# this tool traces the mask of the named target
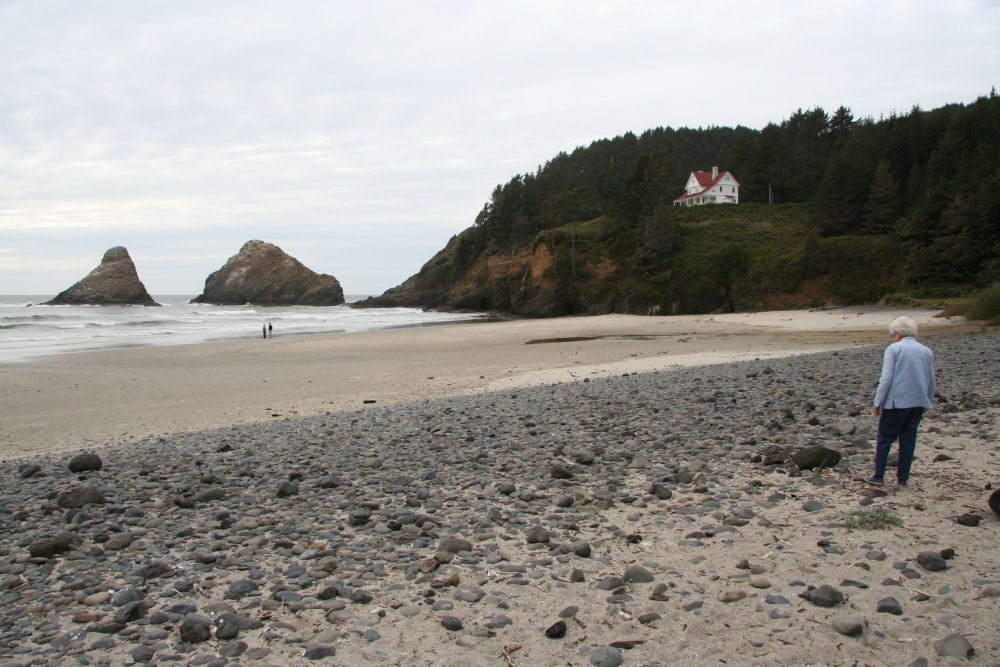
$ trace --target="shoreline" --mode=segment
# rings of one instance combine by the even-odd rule
[[[267,340],[232,340],[183,345],[108,349],[43,357],[16,364],[0,364],[0,375],[7,390],[0,397],[3,427],[0,431],[0,460],[45,453],[100,447],[106,444],[242,424],[407,402],[424,398],[467,395],[526,386],[576,381],[619,373],[632,373],[834,350],[884,342],[887,322],[904,311],[869,307],[848,307],[834,310],[649,317],[621,315],[451,323],[351,333],[290,336]],[[958,328],[962,321],[934,320],[935,311],[905,311],[919,321],[922,335]]]

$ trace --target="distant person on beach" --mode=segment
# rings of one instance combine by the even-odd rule
[[[272,339],[273,337],[273,328],[271,323],[269,322],[267,326],[268,334]]]
[[[265,340],[267,337],[267,327],[266,325],[262,325],[263,337]]]
[[[879,416],[874,474],[864,480],[874,484],[883,484],[890,449],[895,441],[899,440],[899,456],[897,472],[897,483],[901,486],[907,486],[914,454],[917,430],[925,409],[931,408],[936,385],[933,363],[933,351],[916,341],[917,324],[909,317],[898,317],[889,326],[889,332],[894,342],[887,347],[884,353],[882,370],[874,401],[874,415]]]

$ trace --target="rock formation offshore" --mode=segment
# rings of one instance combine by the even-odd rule
[[[149,294],[139,278],[134,264],[126,248],[121,246],[116,246],[106,251],[99,266],[81,280],[46,303],[46,305],[136,305],[159,306]]]
[[[238,305],[248,303],[258,305],[295,305],[328,306],[341,304],[345,302],[341,285],[335,277],[325,274],[319,274],[309,269],[275,245],[259,240],[251,240],[244,244],[239,253],[229,258],[223,267],[207,277],[203,293],[194,299],[192,303],[210,303],[222,305]]]

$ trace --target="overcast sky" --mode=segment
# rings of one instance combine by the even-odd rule
[[[758,1],[720,2],[547,0],[437,1],[0,0],[0,294],[54,295],[83,277],[111,246],[126,245],[150,294],[199,294],[206,278],[251,238],[273,242],[313,270],[335,275],[347,294],[378,294],[415,273],[452,236],[470,225],[495,186],[591,141],[655,127],[762,126],[785,119],[798,108],[849,106],[859,118],[975,100],[996,85],[1000,70],[1000,4],[996,0]]]

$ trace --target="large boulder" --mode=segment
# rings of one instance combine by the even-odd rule
[[[117,246],[106,251],[99,266],[81,280],[46,303],[48,305],[135,305],[158,306],[139,279],[135,266],[125,247]]]
[[[326,306],[343,304],[345,300],[340,283],[335,277],[325,274],[319,274],[309,269],[274,245],[258,240],[251,240],[246,243],[237,254],[229,258],[223,267],[209,275],[205,283],[204,292],[191,301],[197,303],[210,303],[224,305],[238,305],[248,303],[258,305],[297,305]]]

